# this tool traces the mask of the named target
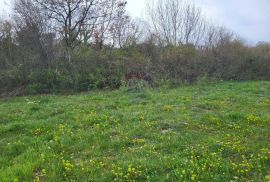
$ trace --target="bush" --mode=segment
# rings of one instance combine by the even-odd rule
[[[40,83],[33,83],[29,84],[26,88],[26,93],[29,94],[33,95],[34,94],[44,93],[46,89],[46,85],[44,85]]]
[[[153,75],[155,86],[163,86],[176,87],[183,84],[197,83],[203,85],[213,81],[222,80],[270,80],[270,46],[267,44],[260,44],[255,47],[248,47],[239,41],[232,41],[225,44],[218,44],[214,47],[200,48],[190,45],[173,46],[169,45],[164,47],[144,44],[131,47],[121,48],[112,48],[106,47],[100,50],[93,49],[88,46],[77,47],[71,54],[71,60],[66,59],[64,52],[59,49],[59,55],[47,65],[43,64],[38,55],[19,47],[15,47],[17,52],[13,58],[14,60],[8,65],[3,63],[5,69],[1,69],[0,76],[0,93],[9,92],[22,86],[26,86],[26,93],[32,94],[58,92],[77,91],[87,91],[95,89],[117,89],[121,87],[123,79],[128,72],[133,71],[142,71]],[[142,89],[144,84],[140,83],[134,83],[131,89]],[[144,49],[144,47],[151,49],[151,54]]]

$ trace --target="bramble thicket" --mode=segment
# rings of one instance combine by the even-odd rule
[[[226,28],[215,25],[208,22],[201,9],[194,4],[185,2],[183,0],[151,1],[147,4],[147,21],[133,18],[128,15],[125,9],[127,1],[123,0],[95,0],[69,1],[15,0],[12,18],[0,22],[0,92],[5,95],[16,95],[59,92],[85,91],[104,88],[116,89],[123,85],[124,77],[128,72],[145,72],[153,78],[153,86],[159,86],[165,84],[174,86],[186,83],[193,83],[205,80],[270,80],[270,45],[265,42],[260,42],[253,46],[246,44],[244,40]]]

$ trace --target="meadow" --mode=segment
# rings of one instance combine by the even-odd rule
[[[96,91],[72,95],[44,95],[4,98],[0,98],[0,181],[143,181],[270,181],[270,81],[248,81],[246,82],[228,82],[186,86],[175,88],[160,88],[129,92],[122,89],[114,91]]]

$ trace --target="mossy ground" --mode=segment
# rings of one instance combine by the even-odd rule
[[[270,181],[270,82],[227,82],[202,86],[186,86],[173,89],[156,89],[137,92],[127,92],[123,90],[113,91],[92,92],[68,96],[51,95],[8,98],[0,99],[0,181],[154,181]]]

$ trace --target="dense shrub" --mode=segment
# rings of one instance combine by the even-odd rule
[[[8,95],[86,91],[97,89],[118,89],[125,80],[125,75],[131,72],[145,73],[153,78],[152,86],[168,85],[176,87],[180,84],[205,83],[209,80],[270,80],[270,43],[259,43],[255,46],[249,46],[231,31],[224,27],[217,26],[211,23],[203,16],[199,7],[194,3],[184,2],[180,0],[173,0],[150,2],[147,7],[149,22],[135,20],[126,13],[127,0],[105,1],[98,1],[94,3],[79,1],[62,2],[29,0],[14,0],[13,16],[8,20],[0,21],[0,93],[12,93]]]
[[[210,47],[196,47],[192,44],[175,46],[170,45],[162,46],[158,46],[150,42],[121,48],[105,47],[101,49],[95,49],[88,45],[79,46],[70,53],[71,58],[69,61],[65,54],[65,49],[62,49],[60,44],[56,44],[52,49],[56,51],[54,59],[47,64],[43,64],[40,54],[24,46],[13,44],[10,49],[14,50],[13,54],[6,54],[6,42],[2,42],[0,48],[0,52],[2,56],[0,72],[0,93],[12,92],[18,88],[25,88],[22,94],[32,94],[58,92],[62,92],[87,91],[95,89],[118,89],[125,81],[124,79],[126,74],[132,71],[142,71],[151,75],[154,80],[154,85],[159,86],[165,84],[173,86],[189,83],[205,83],[209,80],[270,80],[270,48],[269,44],[261,43],[253,47],[247,46],[242,42],[237,40],[233,40],[225,43],[218,43],[214,46]]]

